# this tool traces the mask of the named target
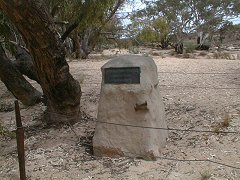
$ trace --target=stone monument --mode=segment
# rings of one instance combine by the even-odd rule
[[[157,129],[151,129],[158,127],[163,128],[167,128],[165,117],[164,107],[158,84],[158,80],[157,67],[152,58],[148,57],[133,55],[125,55],[114,58],[101,67],[102,73],[102,79],[100,99],[98,110],[97,123],[93,140],[93,150],[95,155],[100,156],[105,156],[114,157],[123,156],[138,157],[149,160],[154,160],[159,154],[161,150],[165,145],[168,134],[167,130]]]

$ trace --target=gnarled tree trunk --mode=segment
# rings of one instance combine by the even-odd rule
[[[17,60],[13,61],[13,65],[18,69],[21,74],[25,75],[29,78],[33,80],[34,80],[39,83],[39,81],[37,73],[35,68],[33,62],[31,55],[23,48],[19,46],[17,46],[16,49],[16,53],[15,57],[16,59]]]
[[[48,98],[47,111],[48,123],[76,121],[78,117],[79,113],[81,91],[79,83],[75,80],[69,72],[69,67],[66,61],[63,42],[57,33],[55,25],[53,21],[45,9],[42,1],[36,0],[20,0],[16,1],[12,0],[0,0],[0,7],[6,14],[22,35],[27,46],[33,58],[35,68],[38,76],[39,82],[43,90],[44,95]]]
[[[13,95],[23,103],[23,104],[28,106],[33,105],[41,101],[42,95],[42,94],[33,87],[22,75],[15,67],[12,63],[10,59],[8,59],[1,45],[0,46],[0,77],[1,81],[5,84],[9,91],[11,91]]]

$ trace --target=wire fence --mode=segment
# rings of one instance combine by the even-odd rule
[[[173,85],[159,84],[159,87],[165,87],[160,89],[166,89],[170,90],[169,89],[180,88],[197,89],[206,89],[221,90],[236,90],[240,89],[240,87],[217,87],[203,86],[199,86],[183,85]],[[93,82],[85,83],[85,82],[81,84],[82,86],[87,85],[101,85],[101,83],[99,82]]]
[[[179,162],[197,162],[212,163],[218,165],[225,166],[223,167],[228,167],[233,169],[240,170],[240,167],[238,167],[231,165],[225,163],[212,160],[208,159],[182,159],[170,157],[160,156],[156,156],[153,158],[159,159],[172,161]],[[134,156],[135,157],[142,157],[142,154],[138,154],[129,152],[127,151],[122,151],[122,150],[120,151],[126,154],[130,154]],[[82,143],[80,144],[85,146],[92,147],[93,149],[93,145],[91,144],[86,143]],[[113,146],[113,149],[117,149],[119,148],[114,148]]]
[[[88,118],[87,121],[89,121],[102,124],[107,124],[117,126],[129,127],[136,128],[148,129],[159,130],[172,131],[191,132],[204,133],[223,134],[230,134],[239,135],[240,133],[240,132],[234,131],[219,131],[205,130],[187,129],[183,129],[173,128],[167,127],[169,128],[155,127],[142,126],[127,124],[113,123],[111,122],[99,121],[93,118]],[[233,169],[240,170],[240,167],[238,167],[221,162],[212,160],[210,159],[181,159],[172,157],[162,156],[157,156],[153,158],[159,159],[172,161],[181,162],[193,162],[212,163],[218,165],[225,166],[223,167],[228,167]],[[85,143],[80,141],[80,137],[74,129],[72,125],[69,123],[67,123],[67,124],[76,136],[78,138],[79,142],[80,145],[89,147],[93,148],[93,144],[91,143]],[[60,116],[66,118],[72,118],[72,116],[70,116],[63,114],[48,111],[44,111],[47,113]],[[133,153],[126,151],[121,151],[125,154],[130,154],[135,157],[141,157],[144,155],[140,154]],[[24,116],[22,117],[26,117],[28,116]],[[114,147],[110,147],[113,148],[114,150]]]
[[[166,90],[179,88],[190,89],[205,89],[222,90],[236,90],[240,89],[240,87],[220,87],[202,86],[182,85],[163,84],[162,84],[159,84],[159,86],[163,88],[160,89],[168,89]],[[180,75],[178,74],[185,75],[218,75],[216,76],[222,75],[226,76],[227,75],[240,75],[240,73],[230,72],[185,72],[173,71],[175,72],[169,71],[159,71],[158,74],[173,74]],[[81,83],[82,86],[89,85],[99,85],[101,84],[101,80],[100,78],[98,82],[85,82]],[[99,69],[85,68],[87,69],[80,69],[83,71],[99,71]],[[92,75],[84,74],[84,76],[89,77],[93,76]]]
[[[174,71],[158,71],[158,74],[176,74],[191,75],[240,75],[240,73],[232,72],[190,72]],[[81,71],[99,71],[99,72],[102,70],[98,69],[88,68],[83,68],[85,69],[81,69]],[[91,75],[86,74],[89,76]]]
[[[138,128],[154,130],[173,131],[179,132],[200,133],[222,134],[240,135],[240,131],[222,131],[218,129],[219,130],[199,129],[191,129],[193,128],[184,129],[169,127],[165,128],[161,127],[155,127],[136,125],[128,124],[124,124],[113,122],[100,121],[93,118],[88,118],[87,120],[95,123],[106,124],[110,125],[111,126],[118,126],[134,128]],[[159,156],[155,157],[159,159],[166,160],[180,162],[198,162],[211,163],[235,169],[240,170],[240,167],[238,167],[221,162],[210,160],[212,159],[182,159],[171,157]],[[202,86],[180,85],[172,85],[160,84],[158,85],[163,88],[160,89],[176,88],[201,89],[206,89],[225,90],[235,90],[240,89],[240,87],[214,87]],[[169,74],[196,75],[240,75],[240,73],[236,73],[216,72],[212,73],[208,72],[173,72],[161,71],[163,72],[158,72],[158,74]],[[63,114],[57,113],[55,112],[45,111],[46,113],[60,116],[64,118],[72,118],[72,116],[70,116]],[[81,84],[82,86],[89,85],[99,85],[102,83],[100,82],[93,82],[85,83],[85,82]],[[122,153],[131,154],[136,157],[139,156],[143,156],[140,154],[134,154],[130,152],[124,151]],[[81,145],[84,145],[89,147],[93,147],[93,145],[89,143],[80,142]],[[70,128],[74,132],[76,136],[78,136],[73,127],[69,123]],[[81,70],[85,71],[94,70],[98,70],[99,72],[99,69],[81,69]],[[28,115],[24,116],[22,117],[27,117]],[[88,75],[86,76],[90,76],[92,75]]]
[[[240,132],[236,131],[222,131],[218,130],[218,131],[212,130],[208,130],[188,129],[183,129],[167,127],[168,128],[159,127],[139,126],[140,125],[123,124],[110,122],[100,121],[93,118],[88,118],[87,121],[95,122],[96,123],[112,125],[116,126],[129,127],[136,128],[149,129],[156,130],[173,131],[188,132],[193,133],[191,132],[202,133],[222,134],[228,134],[239,135],[240,133]],[[209,159],[182,159],[171,157],[161,156],[157,156],[154,158],[165,160],[180,162],[195,162],[212,163],[218,165],[225,166],[223,167],[228,167],[233,169],[240,170],[240,167],[238,167],[221,162],[216,161]],[[66,118],[71,118],[74,116],[71,116],[63,114],[47,111],[45,111],[46,113],[60,116]],[[142,154],[137,154],[126,151],[121,151],[125,154],[130,154],[134,156],[135,157],[142,157]],[[77,136],[78,140],[80,140],[80,138],[78,134],[76,132],[73,127],[70,123],[67,123],[76,136]],[[81,142],[82,141],[78,142],[83,146],[93,147],[93,144]],[[28,116],[24,116],[22,117],[26,117]]]

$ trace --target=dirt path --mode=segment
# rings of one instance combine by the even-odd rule
[[[85,62],[74,61],[70,62],[71,73],[82,83],[83,96],[82,101],[83,120],[72,127],[67,125],[60,127],[53,127],[47,128],[39,122],[45,107],[41,105],[26,109],[22,109],[23,122],[26,128],[26,146],[27,174],[30,179],[142,179],[178,179],[186,180],[210,178],[213,179],[240,179],[240,170],[209,162],[184,162],[162,159],[152,162],[135,159],[123,158],[116,159],[102,158],[95,157],[91,155],[91,140],[94,130],[95,123],[92,120],[96,119],[97,109],[97,103],[99,98],[101,77],[100,67],[107,61],[102,59],[92,59]],[[166,107],[167,121],[169,127],[181,129],[223,131],[240,131],[240,61],[236,60],[191,59],[165,58],[153,57],[158,67],[161,91],[164,98],[164,102]],[[169,137],[166,148],[162,151],[162,157],[172,158],[184,160],[195,159],[216,161],[240,168],[240,143],[239,134],[225,134],[190,132],[171,131]],[[0,145],[1,149],[0,156],[0,179],[17,179],[18,171],[15,140],[5,137],[1,137]],[[14,130],[14,111],[0,112],[0,120],[3,126],[10,130]],[[0,87],[1,107],[7,106],[11,110],[13,99],[1,83]],[[224,120],[230,123],[223,127]]]

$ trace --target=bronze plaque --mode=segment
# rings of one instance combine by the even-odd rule
[[[104,83],[107,84],[140,84],[140,67],[121,67],[119,68],[106,68],[104,71]]]

